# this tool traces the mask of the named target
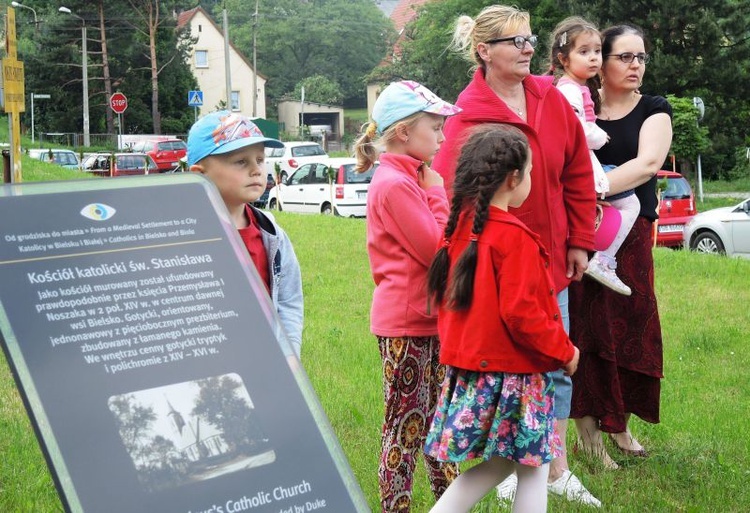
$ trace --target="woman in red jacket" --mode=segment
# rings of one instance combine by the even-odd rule
[[[459,18],[454,38],[457,48],[462,49],[477,67],[472,80],[459,96],[456,103],[463,111],[447,121],[444,129],[446,140],[432,165],[445,179],[446,188],[450,189],[455,171],[456,159],[467,129],[483,123],[505,123],[519,128],[528,138],[532,154],[533,184],[527,201],[518,208],[509,210],[539,236],[543,245],[550,254],[550,269],[564,322],[567,322],[567,287],[571,280],[580,280],[588,262],[587,251],[593,250],[595,199],[592,169],[584,133],[574,112],[565,98],[552,84],[552,77],[538,77],[530,74],[530,63],[537,41],[530,28],[529,14],[513,7],[496,5],[483,9],[475,19],[465,16]],[[567,456],[564,452],[550,464],[549,492],[563,495],[569,499],[597,506],[601,505],[568,469]],[[556,396],[555,407],[559,437],[565,441],[570,406],[571,390],[570,379],[561,373],[555,373]],[[515,491],[515,475],[501,485],[501,498],[510,499]]]
[[[562,449],[554,428],[554,386],[550,371],[563,369],[567,376],[575,372],[579,353],[568,337],[562,323],[549,270],[550,259],[538,236],[507,210],[520,207],[529,194],[531,187],[531,160],[527,139],[519,130],[505,125],[487,125],[476,129],[463,147],[457,167],[453,201],[443,243],[429,271],[429,290],[440,305],[437,324],[441,341],[440,362],[447,365],[446,377],[426,445],[426,452],[441,461],[460,462],[472,459],[484,460],[457,478],[431,511],[451,513],[470,510],[487,492],[516,470],[519,489],[515,495],[514,511],[546,511],[549,463]]]

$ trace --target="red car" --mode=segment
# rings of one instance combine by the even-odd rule
[[[688,181],[678,173],[666,170],[660,170],[657,175],[657,180],[662,184],[666,179],[665,187],[658,187],[661,191],[661,200],[659,208],[659,217],[656,232],[656,241],[658,246],[681,247],[683,243],[683,228],[692,218],[697,213],[696,208],[694,194]]]
[[[186,156],[187,150],[187,146],[182,140],[168,138],[170,139],[157,139],[138,142],[133,145],[132,151],[148,154],[156,163],[160,172],[171,171],[178,167],[180,159]]]

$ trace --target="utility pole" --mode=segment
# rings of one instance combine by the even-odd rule
[[[257,41],[257,32],[258,16],[259,0],[256,0],[255,9],[253,16],[253,23],[252,27],[253,39],[253,91],[252,95],[253,101],[252,113],[253,117],[257,117]]]
[[[223,11],[224,44],[225,62],[226,97],[227,99],[227,110],[232,110],[231,99],[231,80],[230,57],[229,48],[230,50],[228,18],[226,7]],[[225,7],[225,1],[223,6]]]
[[[69,8],[62,6],[57,11],[68,14],[82,21],[82,63],[83,97],[83,146],[90,147],[89,114],[88,81],[87,48],[87,28],[84,18],[72,12]]]

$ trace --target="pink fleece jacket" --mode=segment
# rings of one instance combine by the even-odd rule
[[[426,285],[427,273],[440,241],[448,218],[449,207],[444,187],[434,186],[425,191],[418,184],[417,172],[422,162],[407,155],[384,153],[379,158],[380,165],[369,187],[367,206],[367,247],[371,270],[375,284],[371,313],[371,330],[374,335],[386,337],[413,336],[432,336],[437,334],[437,309],[429,304]]]

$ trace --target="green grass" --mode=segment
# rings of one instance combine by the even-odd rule
[[[704,193],[722,193],[742,191],[750,191],[750,177],[746,177],[744,178],[732,181],[705,181],[703,184]]]
[[[618,471],[605,471],[594,462],[572,453],[570,460],[573,470],[605,505],[604,512],[742,512],[750,502],[750,448],[745,430],[749,408],[750,357],[747,349],[748,305],[750,301],[750,262],[659,248],[655,250],[656,282],[665,347],[665,375],[662,398],[662,423],[654,426],[634,419],[633,431],[651,452],[651,457],[642,461],[627,460],[612,452],[624,468]],[[382,404],[380,359],[375,339],[369,332],[369,308],[373,288],[365,248],[365,220],[301,215],[280,212],[276,217],[293,240],[302,268],[306,312],[302,360],[373,512],[378,510],[377,471]],[[6,364],[0,367],[0,512],[61,511],[61,506]],[[418,465],[414,496],[414,513],[426,512],[433,503],[422,464]],[[551,497],[549,511],[591,512],[586,508]],[[498,512],[495,499],[488,496],[474,512]],[[575,430],[571,428],[568,446],[572,447]]]
[[[368,121],[368,112],[367,108],[362,108],[360,109],[346,109],[344,113],[345,117],[353,120],[361,124]]]

